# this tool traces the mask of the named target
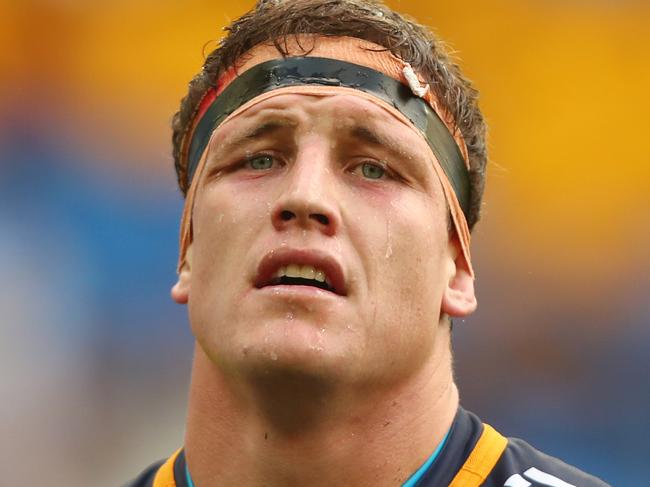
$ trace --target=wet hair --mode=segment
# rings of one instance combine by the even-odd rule
[[[219,76],[252,47],[264,42],[272,41],[283,56],[287,56],[286,39],[302,34],[317,34],[325,36],[343,36],[359,38],[382,46],[413,67],[427,82],[437,97],[443,110],[451,115],[455,125],[461,132],[467,146],[470,166],[470,207],[466,217],[470,230],[478,220],[484,188],[487,157],[486,142],[486,126],[478,105],[478,92],[461,72],[459,67],[452,59],[444,43],[425,27],[373,0],[260,0],[254,9],[244,15],[225,28],[227,34],[206,58],[202,70],[190,81],[187,95],[182,99],[179,111],[173,116],[173,152],[179,187],[185,196],[189,188],[187,161],[182,159],[181,146],[184,138],[190,129],[202,98],[208,89],[214,87]]]

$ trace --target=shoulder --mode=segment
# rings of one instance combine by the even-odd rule
[[[439,456],[420,480],[417,487],[466,486],[499,487],[608,487],[607,483],[536,449],[526,442],[517,438],[507,438],[486,425],[474,414],[459,407],[446,443]]]
[[[508,438],[506,447],[484,484],[485,487],[610,487],[607,483],[568,464],[556,458],[539,451],[523,440],[516,438]]]

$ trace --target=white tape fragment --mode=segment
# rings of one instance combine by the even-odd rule
[[[406,63],[403,69],[403,73],[408,83],[410,88],[415,95],[419,97],[424,98],[429,91],[429,84],[422,85],[411,65],[408,63]]]

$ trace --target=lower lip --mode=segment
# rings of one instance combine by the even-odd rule
[[[300,296],[316,298],[339,298],[343,297],[335,293],[312,286],[298,285],[272,285],[257,289],[257,291],[270,295],[281,297],[302,297]]]

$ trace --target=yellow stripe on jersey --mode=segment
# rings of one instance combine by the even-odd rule
[[[175,461],[181,450],[179,449],[160,467],[156,473],[153,484],[153,487],[176,487],[174,476],[174,465]]]
[[[480,487],[492,470],[501,456],[507,445],[507,439],[497,432],[489,424],[484,424],[484,429],[468,459],[449,485],[449,487]]]

